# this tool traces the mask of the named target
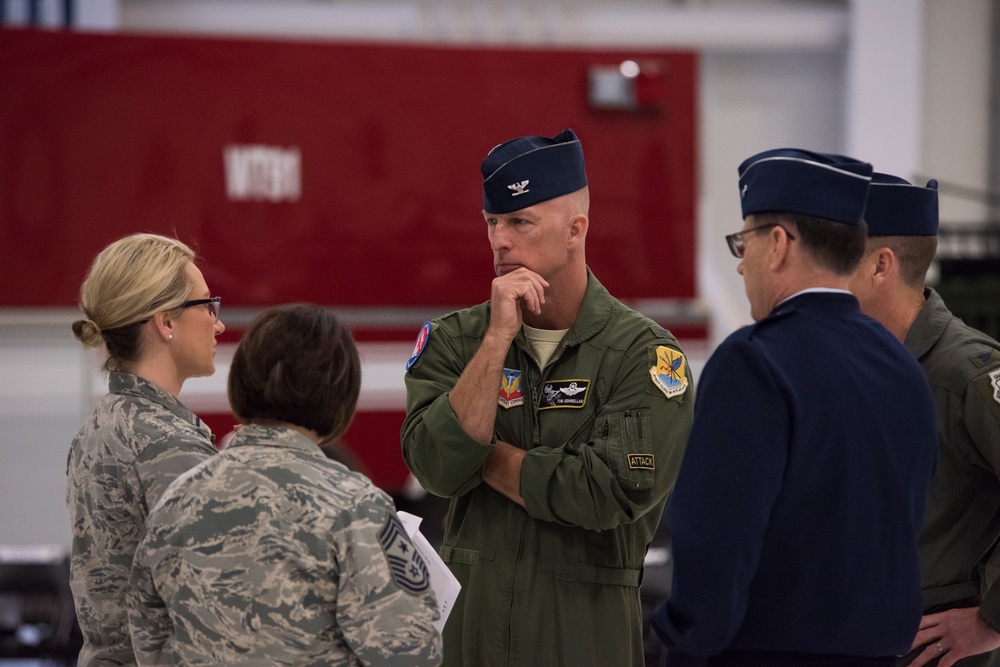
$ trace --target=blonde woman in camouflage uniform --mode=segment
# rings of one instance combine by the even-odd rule
[[[411,666],[438,665],[441,660],[441,640],[434,624],[439,617],[426,566],[401,526],[391,499],[364,476],[325,456],[322,447],[344,433],[353,416],[360,388],[360,357],[349,332],[332,313],[312,305],[293,305],[270,309],[261,314],[244,336],[233,358],[228,383],[229,400],[242,426],[224,450],[174,482],[148,516],[147,533],[136,554],[128,600],[136,656],[140,665],[354,665]]]
[[[194,264],[195,252],[178,240],[151,234],[135,234],[112,243],[95,258],[81,289],[81,308],[86,318],[73,323],[74,334],[86,347],[106,347],[109,390],[74,439],[69,453],[67,501],[72,529],[71,587],[84,640],[79,666],[135,664],[125,607],[125,592],[136,546],[144,534],[146,515],[172,480],[215,453],[211,430],[176,398],[187,378],[214,374],[215,337],[225,330],[219,318],[219,297],[212,298],[202,273]]]

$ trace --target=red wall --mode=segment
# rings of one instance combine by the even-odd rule
[[[492,264],[481,209],[479,162],[493,145],[519,134],[554,134],[571,126],[583,140],[592,197],[587,259],[603,283],[620,299],[689,299],[695,297],[696,113],[696,55],[687,52],[455,48],[375,44],[129,36],[0,29],[0,307],[72,306],[91,257],[113,239],[139,230],[171,234],[197,247],[208,284],[228,309],[302,300],[342,307],[410,308],[393,326],[409,328],[414,308],[471,306],[488,298]],[[301,195],[280,201],[234,200],[227,195],[223,150],[233,144],[276,146],[300,154]],[[588,104],[587,72],[593,65],[615,65],[629,58],[661,72],[645,90],[647,106],[639,111],[599,111]]]
[[[492,267],[481,214],[479,162],[494,144],[520,134],[552,134],[571,126],[583,140],[593,198],[588,258],[601,279],[620,298],[694,297],[695,133],[695,56],[689,53],[463,49],[329,43],[219,40],[0,30],[0,285],[0,306],[72,305],[91,256],[115,237],[141,230],[172,233],[199,246],[210,287],[232,304],[260,306],[295,299],[335,305],[468,304],[485,300]],[[302,155],[302,198],[296,202],[229,201],[226,195],[222,152],[228,144],[298,146]],[[593,64],[614,64],[628,58],[658,61],[664,70],[660,110],[633,113],[592,110],[587,104],[587,67]]]

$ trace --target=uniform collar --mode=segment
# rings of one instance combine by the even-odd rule
[[[174,396],[156,384],[144,378],[125,372],[111,372],[109,376],[109,389],[110,393],[119,395],[140,397],[153,402],[161,406],[183,420],[190,423],[203,433],[205,438],[215,442],[215,437],[201,419],[185,406]]]
[[[798,293],[786,299],[776,306],[763,321],[781,315],[802,309],[819,310],[835,313],[843,313],[860,312],[860,307],[856,297],[850,292],[839,290],[824,289],[819,291],[807,290]]]
[[[906,335],[904,341],[905,346],[919,359],[926,355],[942,337],[953,316],[946,306],[942,298],[931,288],[924,288],[925,302]]]
[[[612,311],[613,298],[610,294],[596,278],[588,267],[587,272],[588,281],[580,311],[565,337],[557,350],[576,345],[595,336],[603,331],[610,319]],[[529,346],[523,328],[516,334],[516,339],[519,346],[526,350]]]
[[[299,432],[286,426],[273,425],[247,424],[240,427],[233,436],[226,448],[226,450],[246,446],[261,446],[297,450],[319,457],[327,458],[317,444]]]
[[[613,301],[611,295],[598,280],[588,266],[587,271],[588,282],[581,308],[573,325],[567,334],[565,340],[567,346],[576,345],[595,336],[604,330],[611,317]]]

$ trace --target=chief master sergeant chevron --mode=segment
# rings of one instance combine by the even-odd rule
[[[489,302],[426,323],[407,367],[407,416],[402,429],[402,452],[410,470],[429,492],[452,499],[441,553],[464,587],[444,630],[445,666],[643,665],[639,589],[644,557],[676,474],[692,419],[692,389],[685,358],[671,333],[613,298],[586,266],[584,247],[589,223],[589,192],[580,140],[568,129],[554,137],[519,137],[496,146],[482,162],[484,213],[496,271]]]

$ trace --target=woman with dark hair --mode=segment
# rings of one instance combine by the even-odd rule
[[[128,608],[139,664],[182,664],[437,665],[441,659],[441,639],[433,623],[439,618],[426,567],[397,518],[391,499],[363,476],[326,457],[320,448],[344,433],[353,417],[360,389],[360,359],[349,330],[332,313],[312,305],[289,305],[266,310],[256,319],[239,344],[230,369],[228,390],[231,406],[242,424],[224,451],[176,481],[148,517],[146,537],[136,555]]]
[[[67,501],[73,537],[69,578],[84,642],[78,665],[131,664],[135,661],[125,609],[125,591],[136,546],[143,535],[146,515],[173,479],[216,453],[210,430],[177,399],[183,383],[189,378],[214,374],[215,338],[226,329],[219,319],[220,297],[212,297],[202,273],[194,263],[195,253],[180,240],[152,234],[134,234],[115,241],[95,257],[81,288],[80,306],[85,317],[72,324],[74,334],[86,347],[105,347],[107,356],[104,367],[109,373],[109,390],[73,440],[67,461]]]

